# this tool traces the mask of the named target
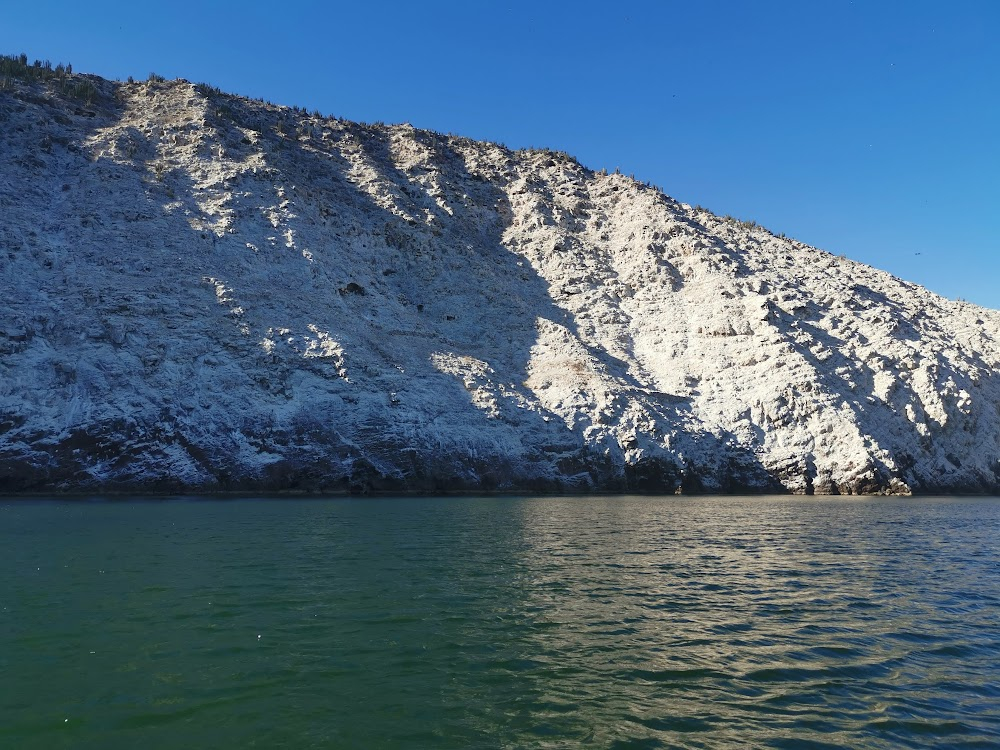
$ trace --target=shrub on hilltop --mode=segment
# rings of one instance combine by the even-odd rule
[[[94,84],[85,78],[73,75],[72,65],[60,63],[54,66],[49,60],[36,60],[30,65],[26,54],[16,55],[0,55],[0,91],[12,88],[15,80],[27,83],[43,82],[53,86],[63,95],[89,103],[93,102],[98,93]]]

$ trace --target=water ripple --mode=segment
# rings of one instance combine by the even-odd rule
[[[1000,502],[989,500],[737,498],[528,498],[124,503],[0,503],[0,540],[7,564],[0,570],[0,673],[8,689],[0,691],[0,746],[23,748],[241,747],[352,748],[797,748],[1000,747],[1000,564]]]

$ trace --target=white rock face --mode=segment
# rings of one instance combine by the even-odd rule
[[[88,106],[39,85],[12,82],[0,102],[0,491],[297,489],[315,491],[779,491],[831,493],[1000,491],[1000,313],[943,298],[872,268],[688,206],[623,176],[596,174],[559,152],[521,151],[401,126],[365,126],[234,97],[185,82],[119,84],[93,79],[102,96]]]

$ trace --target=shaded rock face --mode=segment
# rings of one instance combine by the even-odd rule
[[[0,101],[0,491],[111,491],[293,490],[343,492],[771,492],[827,493],[996,492],[1000,489],[1000,314],[933,294],[877,270],[690,207],[623,176],[598,174],[553,151],[520,151],[401,126],[367,126],[246,100],[182,81],[118,84],[91,78],[99,96],[84,106],[41,84],[11,82]]]

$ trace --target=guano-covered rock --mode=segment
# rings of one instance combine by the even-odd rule
[[[363,125],[245,99],[183,81],[124,83],[63,74],[74,83],[8,78],[0,100],[0,491],[158,491],[291,490],[339,492],[767,492],[831,493],[996,492],[1000,489],[1000,313],[941,297],[872,268],[689,206],[626,177],[592,172],[561,152],[526,151],[400,126]]]

